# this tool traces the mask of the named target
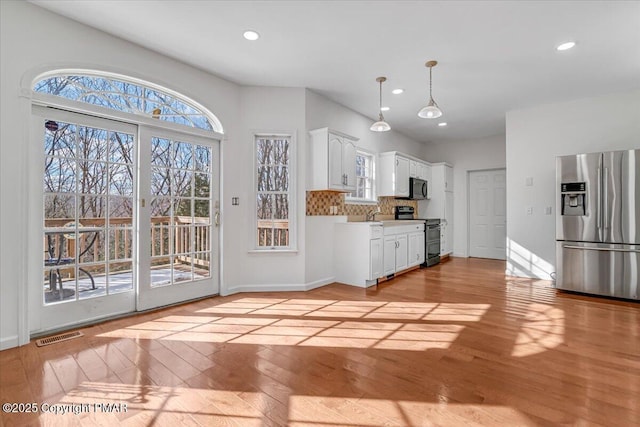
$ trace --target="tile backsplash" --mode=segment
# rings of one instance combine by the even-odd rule
[[[364,204],[353,204],[345,202],[345,193],[329,191],[306,191],[306,216],[334,215],[364,216],[373,209],[376,209],[376,205]],[[379,197],[377,206],[380,210],[382,215],[394,215],[394,207],[400,205],[412,206],[417,210],[417,201],[409,200],[398,200],[392,197]],[[335,206],[337,210],[335,213],[331,212],[331,206]]]

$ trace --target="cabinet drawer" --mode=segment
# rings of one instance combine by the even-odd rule
[[[381,226],[371,226],[370,234],[370,238],[373,239],[377,239],[382,237],[383,235],[383,227]]]
[[[424,231],[424,227],[425,227],[424,223],[417,224],[413,224],[403,225],[397,225],[384,227],[384,235],[391,235],[409,233],[419,231]]]

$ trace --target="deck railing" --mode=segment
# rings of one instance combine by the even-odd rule
[[[151,225],[150,248],[153,264],[167,264],[170,260],[170,255],[175,255],[175,261],[189,264],[193,261],[196,266],[208,268],[209,264],[210,239],[211,227],[209,218],[201,217],[194,218],[179,216],[174,218],[173,223],[169,216],[159,216],[150,218]],[[107,259],[111,262],[133,258],[133,223],[131,217],[109,218],[109,229],[105,229],[106,222],[105,218],[83,218],[79,220],[82,228],[101,229],[97,232],[96,241],[91,245],[95,233],[78,233],[78,250],[81,255],[87,247],[91,246],[87,252],[82,256],[81,263],[102,263]],[[45,235],[44,240],[44,256],[46,260],[49,256],[74,258],[76,253],[75,235],[73,229],[69,224],[73,224],[74,220],[70,218],[59,218],[55,219],[45,219],[45,229],[60,229],[69,228],[69,233],[63,234],[57,233]],[[110,240],[109,248],[105,247],[105,232],[109,232]],[[173,232],[173,239],[169,238]]]

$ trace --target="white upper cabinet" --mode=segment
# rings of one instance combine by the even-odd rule
[[[349,192],[354,191],[356,187],[356,146],[357,138],[326,128],[309,131],[310,136],[307,190],[329,190]]]
[[[449,191],[452,192],[454,191],[453,178],[453,168],[450,166],[445,164],[444,166],[445,180],[445,191]]]
[[[429,163],[420,160],[397,152],[386,152],[379,155],[378,194],[380,196],[409,197],[409,178],[419,178],[429,181],[431,177],[431,168]]]
[[[410,161],[405,158],[400,156],[396,156],[395,165],[395,179],[396,177],[395,194],[393,194],[397,196],[408,197],[409,195],[409,188],[410,166]]]

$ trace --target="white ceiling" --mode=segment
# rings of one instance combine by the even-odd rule
[[[392,109],[384,115],[392,128],[419,141],[430,142],[453,141],[504,133],[505,111],[640,88],[640,1],[203,1],[60,1],[31,1],[38,5],[243,85],[307,87],[372,119],[376,119],[378,103],[378,75],[389,78],[383,86],[383,103]],[[433,94],[444,113],[440,120],[419,119],[416,113],[428,100],[428,70],[423,64],[432,58],[440,62],[433,70]],[[241,37],[245,29],[254,29],[262,35],[258,41],[248,42]],[[555,45],[568,40],[577,41],[576,48],[563,52],[555,51]],[[406,90],[403,95],[392,95],[391,90],[398,87]],[[436,126],[437,121],[447,121],[449,126],[442,128]]]

